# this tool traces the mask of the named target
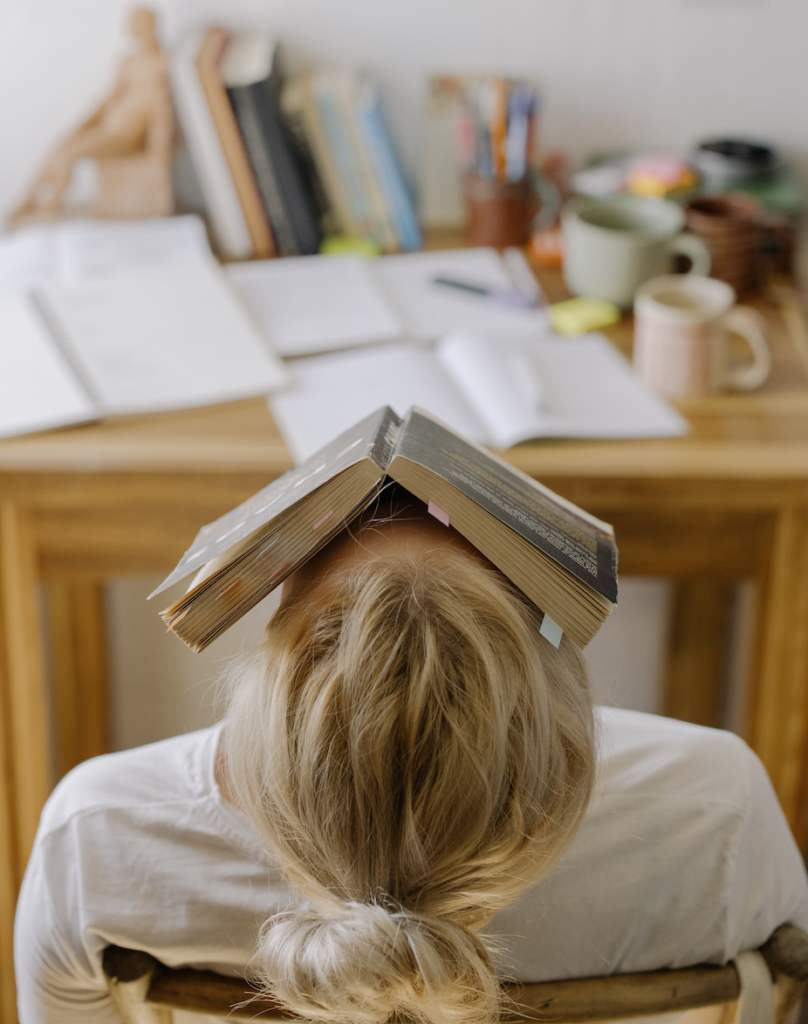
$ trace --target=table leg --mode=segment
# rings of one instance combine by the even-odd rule
[[[720,726],[721,708],[726,673],[727,651],[733,596],[732,583],[706,578],[679,580],[674,585],[672,617],[665,678],[664,713],[671,717],[703,725]]]
[[[61,776],[78,763],[108,750],[107,656],[105,626],[104,588],[101,584],[55,581],[48,586],[50,635],[53,654],[53,676],[54,722],[57,756],[57,775]]]
[[[33,840],[42,806],[51,788],[52,776],[46,679],[43,658],[43,638],[37,586],[37,559],[33,535],[26,513],[11,503],[0,504],[0,711],[2,715],[0,807],[2,833],[0,855],[0,898],[2,902],[0,978],[2,985],[2,1021],[14,1021],[14,983],[11,950],[13,930],[13,903]]]
[[[768,568],[759,583],[759,607],[745,724],[746,738],[765,764],[791,826],[800,842],[805,841],[808,822],[808,769],[805,746],[808,741],[808,508],[790,508],[780,513],[774,524]]]
[[[18,884],[15,839],[16,827],[11,780],[11,760],[9,720],[5,704],[0,709],[0,763],[2,767],[0,774],[0,1021],[11,1024],[16,1020],[15,991],[13,965],[13,930],[11,926],[14,916]]]

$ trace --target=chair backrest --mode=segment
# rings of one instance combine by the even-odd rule
[[[720,966],[710,965],[601,977],[514,985],[506,987],[506,1019],[522,1024],[551,1024],[608,1021],[697,1009],[731,1007],[740,995],[741,983],[734,964]],[[104,969],[123,1019],[129,1024],[170,1024],[175,1009],[235,1019],[289,1019],[284,1010],[266,996],[256,995],[244,980],[195,969],[166,967],[147,953],[110,946],[104,952]],[[777,1022],[785,1022],[808,982],[808,934],[789,925],[778,928],[760,950],[775,982]],[[727,1014],[720,1010],[714,1019],[723,1023]],[[699,1024],[711,1018],[703,1013],[699,1015]]]

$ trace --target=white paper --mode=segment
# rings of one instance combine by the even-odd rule
[[[123,221],[90,220],[68,221],[62,225],[58,237],[60,281],[74,282],[93,277],[125,271],[134,267],[152,265],[157,262],[167,262],[193,254],[211,255],[204,226],[200,218],[194,215]]]
[[[449,332],[466,330],[481,331],[492,329],[542,332],[546,329],[547,315],[542,310],[513,307],[489,297],[478,295],[433,283],[434,276],[450,277],[497,289],[512,289],[515,284],[495,249],[481,248],[435,252],[424,252],[383,257],[373,263],[372,270],[404,324],[405,331],[422,338],[435,339]]]
[[[389,404],[401,415],[414,403],[429,410],[461,434],[475,440],[484,440],[485,429],[452,380],[431,351],[414,346],[397,345],[345,354],[323,356],[297,361],[294,365],[294,386],[270,399],[270,408],[296,461],[302,461],[342,431],[380,406]]]
[[[571,339],[547,335],[539,339],[529,336],[491,332],[485,335],[457,334],[447,337],[438,347],[438,356],[485,424],[490,443],[503,448],[533,438],[554,437],[610,439],[677,436],[688,432],[687,422],[642,382],[627,362],[603,336],[593,334]]]
[[[190,252],[211,254],[205,229],[201,219],[194,215],[138,220],[111,220],[79,219],[32,225],[0,237],[0,286],[33,287],[50,282],[71,283],[87,278],[183,257]]]
[[[253,327],[211,259],[189,256],[150,268],[141,267],[70,286],[51,285],[42,289],[42,301],[52,317],[52,325],[70,352],[104,414],[122,414],[169,409],[224,401],[269,392],[287,380],[281,363]]]
[[[346,256],[309,256],[229,265],[226,269],[229,279],[256,324],[281,355],[292,356],[324,352],[350,346],[394,339],[401,335],[401,323],[368,271],[368,260]]]
[[[98,414],[92,402],[50,338],[49,333],[30,299],[21,293],[2,290],[0,294],[0,435],[6,436],[40,430],[94,419]]]
[[[527,344],[505,338],[497,339],[476,334],[458,332],[447,337],[437,346],[436,356],[462,391],[485,425],[487,442],[506,448],[524,436],[542,436],[544,392],[535,350],[539,343]]]

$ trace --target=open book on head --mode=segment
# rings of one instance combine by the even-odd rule
[[[387,405],[354,425],[304,462],[214,522],[203,527],[174,570],[150,596],[154,597],[195,573],[190,589],[160,613],[169,627],[190,647],[200,652],[338,534],[374,500],[387,480],[393,480],[425,504],[444,524],[457,530],[510,580],[544,614],[551,627],[544,633],[557,644],[561,630],[582,647],[595,635],[617,598],[617,550],[611,528],[483,449],[467,441],[425,411],[413,407],[403,420]]]

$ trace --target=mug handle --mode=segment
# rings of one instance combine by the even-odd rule
[[[739,391],[748,391],[760,387],[769,377],[771,370],[771,353],[762,318],[756,311],[748,307],[737,306],[726,314],[721,322],[724,329],[736,333],[745,339],[751,348],[753,359],[751,363],[730,369],[726,374],[724,384],[731,389]]]
[[[709,250],[704,242],[694,234],[688,232],[684,232],[672,239],[670,248],[673,255],[682,255],[690,260],[691,265],[685,273],[694,274],[708,275],[711,267],[711,258]]]
[[[536,170],[532,170],[529,175],[532,188],[539,201],[539,209],[531,225],[531,232],[537,232],[554,226],[560,214],[562,203],[562,197],[558,186]]]

